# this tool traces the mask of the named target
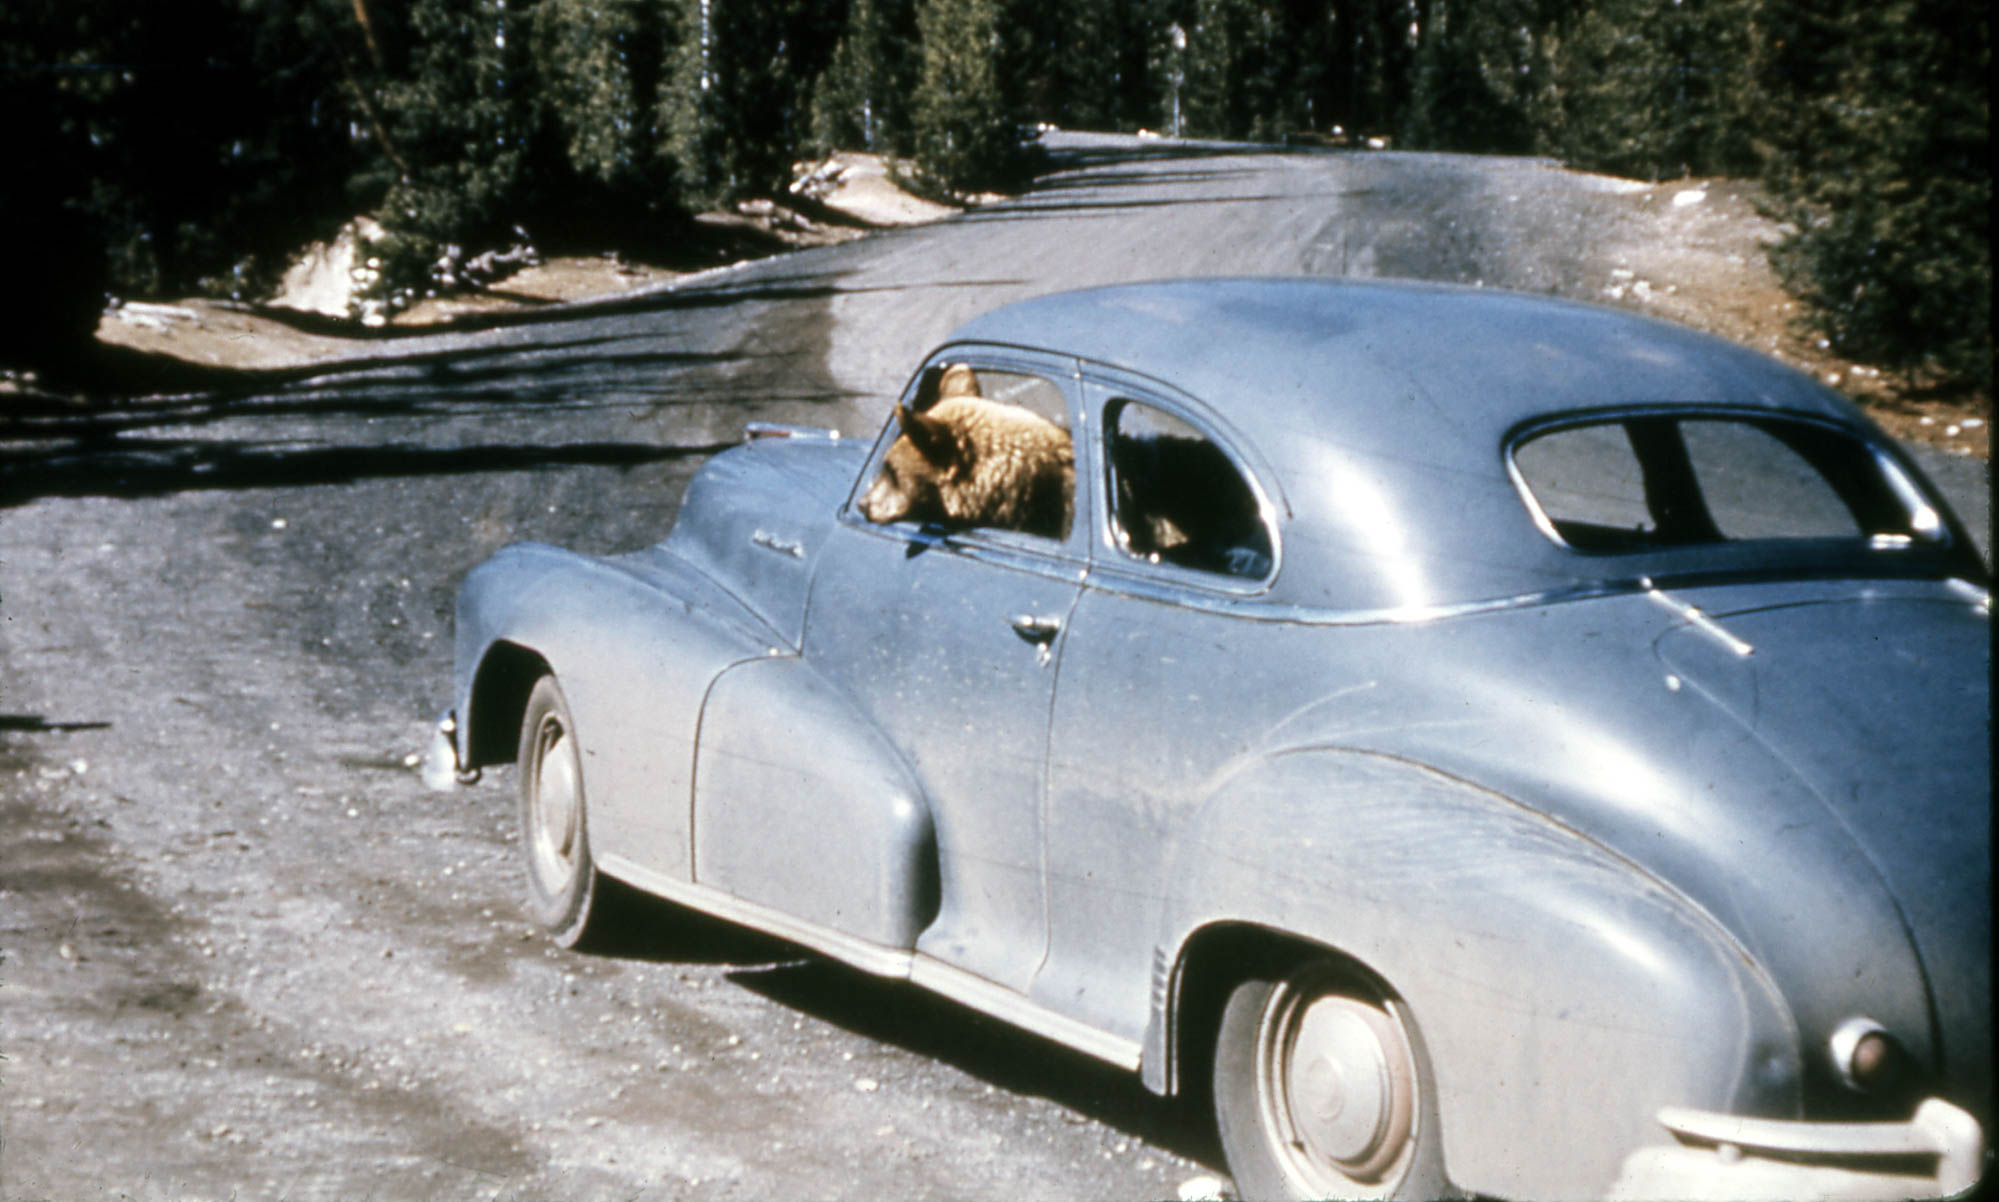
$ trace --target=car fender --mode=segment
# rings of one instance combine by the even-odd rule
[[[1781,1117],[1798,1113],[1800,1066],[1796,1027],[1767,976],[1706,914],[1619,855],[1500,795],[1408,760],[1342,748],[1308,747],[1257,759],[1222,782],[1179,843],[1160,947],[1171,970],[1159,984],[1144,1054],[1149,1084],[1170,1088],[1176,1000],[1188,995],[1188,964],[1203,939],[1244,927],[1296,937],[1351,959],[1384,981],[1405,1003],[1427,1055],[1446,1169],[1458,1187],[1499,1196],[1597,1196],[1611,1184],[1627,1151],[1656,1139],[1656,1111],[1666,1103]],[[1203,957],[1204,972],[1226,967]]]
[[[691,879],[690,822],[695,733],[702,702],[712,681],[733,664],[782,652],[778,638],[747,609],[687,562],[659,549],[613,558],[591,557],[535,543],[507,547],[469,575],[459,594],[456,635],[459,676],[455,693],[460,763],[467,768],[512,759],[527,685],[542,671],[554,672],[576,721],[592,844],[617,851],[647,870],[677,881]]]
[[[700,721],[694,792],[694,878],[696,882],[869,944],[908,950],[938,912],[939,884],[935,836],[927,802],[900,754],[848,698],[803,661],[787,655],[740,663],[723,672],[709,691]]]

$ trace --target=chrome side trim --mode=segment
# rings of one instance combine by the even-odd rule
[[[920,953],[914,956],[909,976],[913,983],[1010,1024],[1128,1070],[1137,1070],[1142,1062],[1140,1043],[1104,1032],[1039,1005],[1020,993]]]
[[[1730,632],[1699,608],[1670,596],[1660,589],[1648,577],[1640,580],[1645,596],[1656,604],[1680,617],[1690,625],[1715,640],[1738,657],[1745,658],[1753,654],[1755,647]]]
[[[1140,1068],[1141,1044],[1101,1031],[1043,1007],[1012,990],[922,954],[876,944],[697,883],[674,879],[619,856],[603,855],[597,863],[601,871],[642,890],[733,923],[783,938],[880,977],[901,978],[1003,1021],[1128,1070]]]
[[[781,937],[877,976],[896,978],[909,978],[912,952],[883,946],[698,883],[678,880],[642,866],[626,858],[609,854],[598,857],[599,870],[642,890],[733,923]]]
[[[813,440],[818,441],[840,441],[842,437],[838,430],[753,420],[744,425],[744,438],[746,442],[775,437]]]
[[[805,544],[758,527],[751,535],[751,543],[760,547],[794,559],[804,559],[807,553]]]

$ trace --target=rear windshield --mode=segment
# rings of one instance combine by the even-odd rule
[[[1901,472],[1844,429],[1802,420],[1714,415],[1693,416],[1642,414],[1561,426],[1528,435],[1512,448],[1512,468],[1542,530],[1562,545],[1583,553],[1616,553],[1738,541],[1836,539],[1891,549],[1943,538],[1942,521]]]

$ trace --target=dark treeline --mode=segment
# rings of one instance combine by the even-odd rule
[[[1650,179],[1712,174],[1756,178],[1794,232],[1773,258],[1833,343],[1852,357],[1960,386],[1990,388],[1988,16],[1983,0],[175,0],[9,0],[0,11],[0,82],[8,179],[0,203],[44,303],[0,342],[0,359],[51,358],[84,335],[104,296],[190,288],[249,296],[269,287],[288,252],[366,211],[384,224],[382,294],[419,289],[457,254],[519,242],[643,251],[681,236],[688,212],[752,195],[783,196],[796,160],[837,148],[894,154],[931,188],[1002,188],[1032,170],[1033,124],[1273,141],[1384,137],[1405,148],[1551,155],[1576,166]]]

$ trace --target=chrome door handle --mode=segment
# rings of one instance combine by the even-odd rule
[[[1017,614],[1011,620],[1012,627],[1021,638],[1029,642],[1045,645],[1051,642],[1060,631],[1061,623],[1060,618],[1023,614]]]

